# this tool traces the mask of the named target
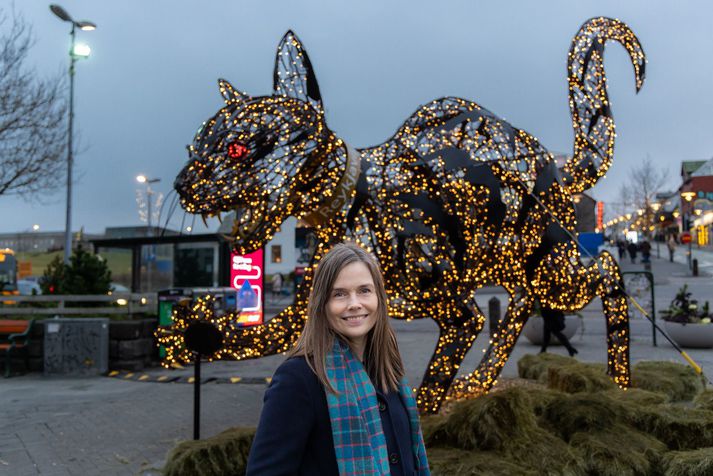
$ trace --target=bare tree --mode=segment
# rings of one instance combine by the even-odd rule
[[[0,194],[31,196],[41,191],[53,191],[64,181],[65,154],[67,146],[65,84],[60,75],[47,79],[38,79],[38,74],[26,65],[27,57],[33,43],[33,34],[24,19],[14,12],[8,14],[0,8]]]
[[[623,210],[632,214],[632,222],[634,227],[642,231],[649,237],[655,224],[655,212],[652,206],[655,201],[655,195],[659,192],[668,180],[668,170],[655,166],[648,155],[639,165],[630,169],[627,182],[623,184],[620,189],[617,203]]]

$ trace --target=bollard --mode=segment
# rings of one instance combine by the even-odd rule
[[[699,272],[698,267],[698,261],[697,259],[693,259],[692,262],[692,270],[693,276],[698,276]]]
[[[500,300],[496,297],[492,297],[488,302],[489,328],[489,332],[491,340],[496,332],[499,328],[500,322]]]

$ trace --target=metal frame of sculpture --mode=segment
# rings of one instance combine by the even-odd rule
[[[618,265],[609,253],[601,252],[589,265],[582,264],[574,235],[575,217],[572,195],[592,187],[606,172],[612,162],[615,128],[609,104],[603,62],[604,42],[614,39],[625,47],[634,65],[637,92],[644,82],[645,56],[637,38],[623,22],[601,17],[586,21],[574,38],[568,57],[569,100],[575,137],[573,156],[558,170],[553,157],[533,136],[512,126],[474,102],[454,97],[439,98],[419,108],[386,143],[373,147],[354,150],[327,127],[319,88],[306,50],[290,30],[278,46],[272,96],[251,97],[222,80],[218,83],[226,105],[201,127],[189,149],[190,160],[174,182],[185,211],[210,216],[235,211],[232,235],[236,252],[247,253],[264,246],[290,215],[312,224],[318,237],[317,248],[293,303],[266,324],[248,328],[223,327],[226,345],[220,358],[247,359],[284,352],[292,346],[303,328],[314,263],[334,244],[350,238],[375,254],[381,264],[388,290],[390,315],[396,319],[434,318],[441,333],[416,397],[422,412],[436,412],[444,400],[485,393],[493,386],[536,302],[569,312],[581,309],[597,296],[602,298],[607,327],[608,373],[622,387],[629,386],[628,309]],[[511,295],[507,313],[477,368],[463,377],[454,379],[464,358],[486,321],[473,296],[477,289],[487,285],[500,285]]]

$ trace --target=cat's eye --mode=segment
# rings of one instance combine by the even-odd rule
[[[245,156],[248,151],[247,147],[243,144],[237,141],[234,141],[228,144],[227,154],[229,158],[234,159],[239,159]]]

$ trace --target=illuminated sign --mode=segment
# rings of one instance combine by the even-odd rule
[[[240,255],[235,253],[231,253],[231,287],[238,290],[237,303],[237,308],[241,310],[237,322],[246,325],[254,325],[263,323],[264,315],[264,278],[263,274],[264,264],[264,251],[261,249],[247,255]]]
[[[597,229],[601,230],[603,227],[604,204],[604,203],[600,201],[597,204],[596,225]]]

